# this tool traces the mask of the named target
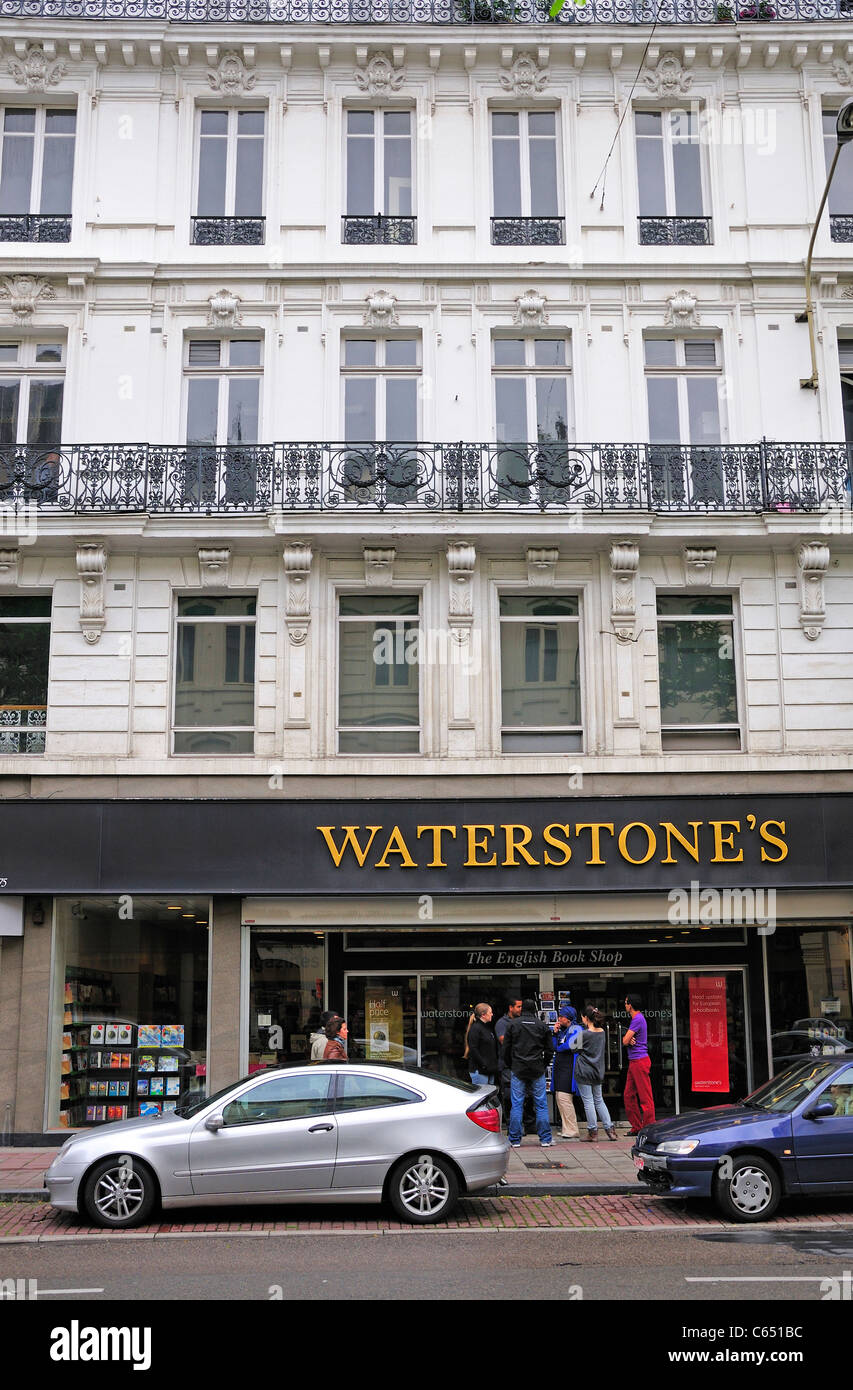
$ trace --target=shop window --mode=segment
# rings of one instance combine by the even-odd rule
[[[51,610],[51,597],[0,596],[0,755],[45,753]]]
[[[767,959],[771,1028],[771,1050],[774,1073],[792,1063],[816,1057],[840,1055],[853,1046],[853,1015],[848,927],[839,925],[821,930],[783,926],[767,938]]]
[[[54,1018],[55,1026],[49,1124],[72,1128],[174,1110],[205,1092],[206,1080],[208,949],[208,899],[202,898],[153,899],[135,896],[131,899],[58,899],[56,908]]]
[[[657,599],[657,611],[662,747],[664,751],[713,749],[738,750],[741,745],[738,709],[733,602],[730,596],[659,595]]]
[[[174,752],[178,754],[232,754],[253,753],[254,742],[256,598],[232,595],[225,597],[182,597],[178,599],[174,725]]]
[[[251,934],[248,1072],[293,1062],[304,1062],[309,1059],[311,1035],[319,1031],[321,1011],[328,1006],[341,1010],[342,1002],[337,999],[327,1006],[324,999],[325,949],[324,933],[262,932],[253,930]]]
[[[556,596],[502,595],[500,601],[502,736],[502,752],[574,752],[582,748],[579,603],[576,596]]]
[[[341,595],[340,599],[339,634],[338,752],[343,753],[400,754],[420,752],[419,667],[420,620],[418,595]]]

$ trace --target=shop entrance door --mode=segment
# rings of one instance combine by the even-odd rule
[[[469,1019],[475,1005],[480,1002],[491,1004],[495,1024],[505,1012],[508,1004],[513,999],[536,998],[540,987],[538,974],[437,974],[421,976],[421,1065],[432,1070],[467,1081],[469,1077],[468,1062],[464,1059],[465,1035]]]

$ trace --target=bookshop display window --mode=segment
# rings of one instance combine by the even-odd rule
[[[325,932],[251,932],[251,946],[248,1072],[308,1060],[310,1035],[319,1028],[320,1013],[327,1007],[324,1000],[325,954]]]
[[[767,939],[767,962],[771,1033],[771,1048],[774,1074],[793,1062],[812,1057],[841,1054],[853,1046],[853,1008],[851,1004],[851,962],[849,928],[846,923],[819,929],[802,926],[780,926]]]
[[[56,899],[54,954],[54,1039],[48,1125],[77,1128],[176,1109],[188,1096],[198,1097],[206,1089],[209,901],[208,897],[134,897]]]

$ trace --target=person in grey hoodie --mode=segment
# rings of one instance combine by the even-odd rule
[[[598,1137],[598,1118],[602,1121],[609,1139],[615,1141],[617,1137],[615,1129],[602,1095],[602,1085],[605,1073],[605,1047],[606,1037],[602,1027],[604,1019],[599,1010],[588,1005],[582,1016],[584,1030],[576,1040],[577,1059],[575,1065],[574,1080],[584,1105],[587,1127],[587,1141],[596,1142]]]
[[[336,1011],[324,1011],[320,1016],[319,1027],[309,1035],[310,1060],[314,1062],[323,1060],[326,1045],[329,1040],[326,1034],[325,1029],[329,1022],[340,1017]]]

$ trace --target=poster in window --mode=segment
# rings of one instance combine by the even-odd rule
[[[392,1053],[402,1056],[403,1028],[401,995],[398,989],[381,989],[368,987],[365,992],[366,1040],[366,1052],[368,1059],[390,1060]]]
[[[727,1012],[726,976],[699,975],[689,977],[689,1003],[692,1091],[725,1093],[730,1090]]]

